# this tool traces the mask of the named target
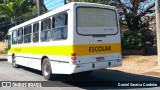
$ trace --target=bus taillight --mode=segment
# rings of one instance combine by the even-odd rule
[[[76,53],[74,52],[72,53],[71,54],[71,58],[72,60],[76,60]]]

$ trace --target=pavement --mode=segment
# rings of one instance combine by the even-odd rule
[[[6,55],[2,56],[4,55],[0,55],[0,59],[7,59],[7,56]]]
[[[156,77],[160,78],[160,66],[156,66],[156,67],[150,69],[144,72],[142,72],[142,76],[143,75],[149,76]],[[0,59],[7,59],[7,56],[1,56],[0,54]]]

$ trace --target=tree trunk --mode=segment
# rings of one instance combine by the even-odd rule
[[[127,21],[127,25],[130,31],[134,31],[139,29],[139,25],[141,24],[139,24],[140,18],[141,17],[132,17],[126,16]]]

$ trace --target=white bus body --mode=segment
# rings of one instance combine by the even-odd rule
[[[40,70],[43,68],[47,70],[49,66],[52,74],[71,74],[81,72],[94,70],[101,69],[118,66],[121,66],[122,62],[121,57],[121,44],[119,24],[117,16],[116,8],[112,6],[98,4],[84,3],[73,2],[66,5],[60,7],[40,16],[9,29],[8,36],[9,36],[8,45],[9,49],[8,54],[8,62],[14,63],[14,65],[20,65]],[[46,57],[49,62],[46,66],[42,67],[43,62]],[[51,26],[46,25],[52,25]]]

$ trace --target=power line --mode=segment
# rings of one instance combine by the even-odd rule
[[[54,4],[49,3],[50,5],[48,5],[48,6],[51,6],[51,5],[56,5],[62,2],[62,1],[61,2],[58,2]],[[47,5],[46,6],[47,6]]]
[[[44,5],[47,5],[54,1],[55,0],[52,0],[47,3]]]

